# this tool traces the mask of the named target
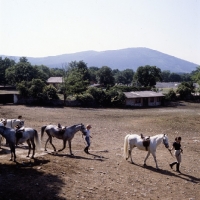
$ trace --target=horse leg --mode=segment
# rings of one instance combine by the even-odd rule
[[[66,147],[66,141],[68,140],[63,140],[63,148],[57,151],[59,151],[59,152],[65,149]]]
[[[158,170],[159,169],[156,158],[156,152],[153,152],[152,154],[154,158],[154,160],[156,164],[156,169]]]
[[[29,157],[31,149],[31,144],[29,139],[28,138],[27,143],[29,148],[27,157]]]
[[[11,153],[11,156],[10,161],[12,161],[13,155],[13,145],[9,144]]]
[[[31,139],[31,142],[33,149],[32,157],[30,158],[34,158],[35,152],[35,148],[34,137],[32,141]]]
[[[46,147],[49,140],[50,140],[50,136],[46,141],[45,146],[45,151],[47,151]]]
[[[55,152],[56,150],[56,149],[52,142],[52,136],[49,135],[49,139],[50,143],[52,146],[54,150]]]
[[[16,162],[16,158],[15,149],[15,143],[11,144],[10,145],[11,153],[11,157],[10,161],[12,161],[12,158],[14,162]],[[14,156],[14,160],[13,158]]]
[[[147,155],[144,161],[144,166],[146,166],[146,161],[148,158],[150,154],[150,151],[148,151]]]
[[[132,151],[133,147],[130,146],[129,153],[128,151],[129,156],[131,159],[131,163],[134,164],[132,157]]]
[[[70,153],[73,157],[75,155],[72,153],[71,146],[71,140],[68,141]]]

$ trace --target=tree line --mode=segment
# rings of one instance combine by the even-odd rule
[[[42,101],[54,99],[58,99],[58,93],[62,94],[65,100],[70,97],[74,97],[86,105],[88,101],[92,101],[100,105],[117,105],[122,103],[124,99],[123,92],[126,91],[150,89],[155,89],[156,82],[182,82],[181,88],[187,91],[188,87],[192,90],[190,86],[194,82],[200,83],[200,67],[190,73],[172,73],[167,70],[163,71],[159,68],[155,66],[139,66],[136,72],[131,69],[126,69],[121,71],[117,69],[112,70],[109,66],[95,67],[96,66],[88,67],[84,61],[73,61],[58,68],[52,68],[42,65],[31,65],[26,57],[21,57],[17,63],[13,59],[0,57],[0,85],[11,85],[15,86],[22,96],[26,98],[31,97]],[[56,88],[51,85],[47,85],[46,81],[50,77],[63,77],[64,81],[62,85],[58,88]],[[88,87],[95,83],[99,84],[103,87],[100,88]]]

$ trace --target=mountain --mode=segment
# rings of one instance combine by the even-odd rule
[[[159,67],[162,71],[164,70],[168,70],[171,72],[180,72],[189,73],[194,70],[196,70],[196,67],[200,65],[191,62],[168,55],[158,51],[146,48],[128,48],[126,49],[115,50],[99,51],[101,52],[93,51],[85,51],[76,53],[59,55],[40,58],[27,57],[28,61],[33,65],[44,65],[49,67],[60,68],[68,63],[72,61],[78,61],[83,60],[87,65],[89,67],[93,66],[98,67],[107,66],[113,69],[119,69],[120,71],[126,69],[133,69],[135,72],[139,66],[143,66],[147,65]],[[15,60],[20,58],[18,57],[14,57]],[[9,57],[11,56],[6,56]]]

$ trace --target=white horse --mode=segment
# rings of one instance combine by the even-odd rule
[[[63,140],[63,148],[57,151],[61,151],[64,150],[66,147],[66,142],[68,141],[69,148],[71,156],[72,154],[73,156],[72,152],[71,147],[72,138],[73,139],[76,132],[81,131],[83,134],[86,133],[86,129],[84,125],[81,123],[82,124],[77,124],[72,126],[66,127],[65,128],[63,131],[60,131],[57,125],[46,125],[41,127],[41,139],[43,138],[44,132],[46,132],[48,136],[48,139],[46,140],[45,147],[45,151],[47,151],[46,147],[48,142],[50,142],[50,143],[54,149],[55,152],[56,150],[56,149],[52,142],[52,137],[54,137]]]
[[[129,134],[125,136],[124,143],[124,157],[126,160],[130,157],[131,158],[131,162],[134,163],[132,159],[131,153],[133,148],[136,147],[140,150],[142,150],[146,151],[146,149],[144,145],[143,144],[143,140],[140,135],[134,134]],[[151,153],[153,156],[156,164],[156,168],[159,169],[157,164],[156,155],[156,149],[158,145],[159,145],[162,141],[166,148],[169,148],[168,138],[166,134],[157,134],[159,135],[151,136],[150,139],[150,143],[148,147],[148,152],[146,157],[144,161],[144,166],[146,166],[146,161]]]
[[[23,127],[24,125],[24,121],[20,119],[7,119],[1,118],[0,121],[1,123],[5,123],[5,127],[10,128],[16,129],[15,128],[17,127],[15,126]]]
[[[20,128],[24,126],[24,121],[20,119],[7,119],[1,118],[0,121],[1,124],[4,124],[2,125],[8,128],[15,129],[18,125],[18,128]],[[3,140],[3,138],[0,138],[0,146],[1,148],[1,143]],[[8,143],[6,139],[6,143],[8,146]]]
[[[12,160],[12,158],[14,162],[16,161],[15,146],[16,141],[15,130],[13,129],[2,126],[0,126],[0,134],[4,137],[5,137],[9,144],[10,148],[11,155],[11,159],[9,160]]]
[[[29,149],[27,157],[29,157],[31,150],[32,147],[32,154],[31,158],[34,158],[35,152],[36,147],[38,150],[40,147],[40,143],[39,136],[37,130],[34,129],[29,127],[25,127],[27,128],[23,128],[16,131],[16,144],[21,143],[27,142]],[[35,144],[36,141],[36,146]]]
[[[3,140],[3,137],[0,133],[0,147],[1,149],[1,144]],[[0,126],[4,126],[5,125],[1,122],[0,121]]]

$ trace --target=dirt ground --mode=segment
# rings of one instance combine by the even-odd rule
[[[10,155],[9,149],[3,144],[0,150],[0,199],[20,200],[25,199],[56,199],[60,200],[69,199],[93,199],[97,200],[116,199],[124,199],[181,200],[195,200],[200,199],[200,118],[200,104],[184,103],[183,101],[178,107],[164,108],[138,109],[101,109],[79,108],[56,108],[34,107],[10,105],[0,105],[0,117],[5,118],[17,118],[18,115],[22,115],[25,122],[25,126],[35,128],[40,133],[41,126],[49,124],[56,124],[60,123],[66,126],[82,123],[85,125],[89,123],[92,125],[91,134],[92,137],[91,142],[90,154],[86,154],[83,150],[86,144],[82,136],[81,132],[77,132],[72,141],[72,149],[74,157],[69,155],[69,151],[68,144],[66,149],[56,154],[52,154],[53,149],[48,143],[48,151],[44,153],[44,145],[47,138],[46,133],[41,143],[41,149],[37,151],[35,160],[25,157],[28,152],[26,143],[16,148],[17,159],[16,163],[9,161]],[[162,143],[157,147],[157,159],[160,170],[156,171],[154,159],[151,155],[147,161],[147,167],[143,167],[143,163],[147,152],[136,149],[131,153],[135,163],[131,165],[130,160],[126,161],[123,157],[123,145],[125,135],[134,133],[153,136],[164,132],[169,136],[170,147],[176,136],[181,136],[183,150],[182,161],[180,169],[182,173],[180,174],[176,172],[169,167],[170,162],[174,160]],[[57,149],[62,148],[62,141],[55,138],[52,140]]]

